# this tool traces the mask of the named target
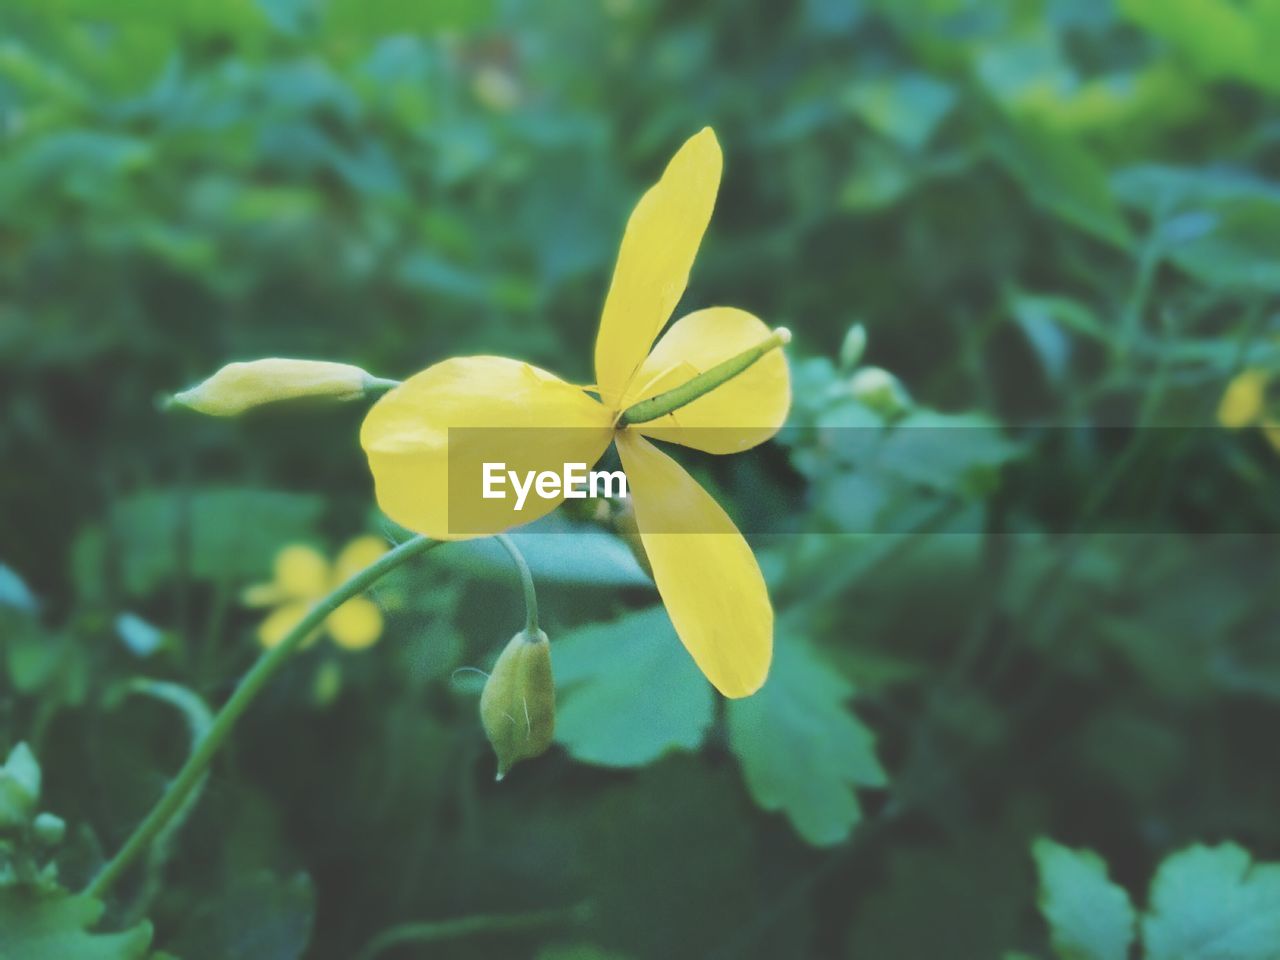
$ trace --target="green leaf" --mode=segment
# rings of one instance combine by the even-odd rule
[[[0,605],[33,615],[39,611],[39,604],[21,577],[9,567],[0,562]]]
[[[670,750],[695,750],[701,745],[713,718],[714,694],[679,641],[663,607],[655,606],[608,623],[588,626],[552,641],[552,660],[558,695],[556,738],[576,760],[605,766],[628,767],[648,764]]]
[[[803,839],[816,846],[830,845],[845,841],[862,815],[855,788],[885,786],[888,780],[875,754],[873,735],[846,706],[854,692],[853,685],[820,658],[810,645],[780,624],[770,676],[764,687],[752,697],[729,702],[727,715],[731,750],[737,755],[750,792],[761,809],[783,812]]]
[[[380,38],[385,34],[418,34],[438,31],[474,28],[486,22],[492,15],[493,0],[434,0],[430,3],[399,0],[328,0],[326,26],[335,35],[353,35],[366,38]]]
[[[1229,842],[1215,847],[1195,845],[1169,857],[1161,865],[1153,881],[1148,914],[1142,922],[1148,960],[1275,960],[1280,939],[1280,863],[1253,864],[1249,852]]]
[[[1248,175],[1226,170],[1198,170],[1145,164],[1120,171],[1111,180],[1120,201],[1145,212],[1160,224],[1160,236],[1169,259],[1193,277],[1211,285],[1232,289],[1280,291],[1280,264],[1275,255],[1275,238],[1280,229],[1280,185]]]
[[[1135,914],[1126,890],[1108,880],[1106,863],[1094,852],[1087,850],[1073,850],[1042,837],[1033,844],[1032,850],[1040,875],[1040,909],[1050,926],[1053,946],[1061,960],[1126,960],[1135,932]]]
[[[1035,203],[1067,222],[1119,247],[1128,248],[1132,242],[1130,230],[1109,188],[1105,168],[1087,148],[1033,115],[995,121],[991,145],[997,158],[1020,184]]]
[[[166,945],[185,960],[220,960],[231,957],[251,957],[255,960],[296,960],[301,957],[311,938],[315,912],[314,891],[309,877],[302,872],[284,880],[266,872],[233,881],[235,885],[218,895],[205,898],[189,915],[172,943]]]
[[[956,94],[951,86],[924,74],[908,72],[894,75],[882,80],[858,84],[846,93],[845,102],[868,126],[885,136],[912,150],[918,150],[925,145],[955,104]]]
[[[114,549],[122,585],[130,595],[144,595],[183,572],[197,579],[234,580],[267,575],[277,550],[289,543],[309,538],[325,506],[320,497],[265,490],[231,488],[198,490],[187,494],[171,491],[148,491],[115,503],[107,526],[110,536],[95,527],[83,533],[75,545],[74,561],[82,588],[91,594],[99,592],[109,550]]]
[[[1280,22],[1265,16],[1269,0],[1254,0],[1242,3],[1231,0],[1120,0],[1118,7],[1125,16],[1178,49],[1202,75],[1211,78],[1229,78],[1249,82],[1273,92],[1280,92],[1280,68],[1272,54],[1280,40]]]
[[[550,517],[528,530],[512,534],[524,555],[536,580],[604,587],[653,587],[652,581],[645,575],[622,540],[595,527],[569,523]],[[458,543],[451,552],[450,565],[468,570],[477,575],[507,579],[512,576],[511,561],[505,551],[492,537]]]
[[[848,901],[852,919],[844,956],[852,960],[991,960],[1016,941],[1030,880],[1024,841],[1011,833],[985,831],[969,820],[956,840],[930,845],[907,841],[894,844],[887,852],[887,868],[878,868],[875,886],[864,896],[852,895]]]
[[[584,943],[576,944],[558,944],[545,946],[537,954],[535,960],[626,960],[624,955],[603,949],[594,945]]]
[[[95,934],[88,931],[100,918],[104,909],[101,901],[85,896],[73,896],[63,893],[50,896],[40,896],[21,888],[0,888],[0,957],[15,960],[132,960],[146,956],[152,935],[151,925],[145,922],[120,933]]]
[[[1004,428],[994,420],[978,413],[950,414],[918,409],[902,419],[885,438],[877,453],[875,465],[895,478],[944,492],[958,491],[970,496],[985,495],[993,488],[999,469],[1023,453],[1022,447],[1004,437]]]

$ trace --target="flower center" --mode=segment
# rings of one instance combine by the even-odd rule
[[[618,426],[623,427],[655,420],[691,403],[742,373],[771,351],[789,343],[791,339],[790,330],[781,326],[763,341],[699,374],[681,385],[630,406],[619,417]]]

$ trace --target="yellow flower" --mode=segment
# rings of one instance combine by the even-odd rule
[[[315,603],[338,585],[379,558],[388,548],[383,541],[373,536],[360,536],[346,544],[332,563],[317,550],[304,544],[292,544],[281,549],[275,558],[273,581],[248,587],[241,598],[247,606],[274,608],[258,627],[258,638],[264,647],[274,647],[297,625]],[[376,642],[383,632],[383,619],[379,608],[370,600],[358,596],[350,599],[333,611],[321,627],[339,647],[349,650],[364,649]]]
[[[1218,409],[1218,420],[1221,425],[1229,429],[1238,429],[1250,426],[1259,426],[1269,443],[1280,453],[1280,424],[1267,416],[1266,394],[1270,378],[1268,372],[1252,367],[1241,372],[1230,382],[1225,390]]]
[[[708,127],[685,142],[659,180],[640,200],[628,221],[595,344],[596,385],[577,387],[527,363],[491,356],[453,358],[434,365],[385,395],[369,412],[360,431],[382,509],[398,523],[434,538],[453,539],[492,534],[551,512],[564,498],[529,498],[520,514],[480,498],[480,463],[499,461],[521,476],[542,471],[562,472],[565,463],[594,464],[615,441],[626,472],[639,530],[658,589],[679,636],[703,673],[727,697],[747,696],[763,684],[771,661],[773,614],[764,581],[751,550],[726,513],[680,465],[645,439],[653,436],[717,455],[745,450],[772,437],[785,421],[790,403],[789,374],[779,347],[790,335],[771,331],[757,317],[733,307],[711,307],[684,316],[657,340],[684,291],[697,250],[710,219],[721,175],[722,156],[715,134]],[[722,384],[659,418],[637,423],[623,414],[639,402],[667,396],[700,375],[720,378],[725,361],[749,360]]]
[[[1257,369],[1246,369],[1233,378],[1225,390],[1218,409],[1218,420],[1222,426],[1231,429],[1237,429],[1254,424],[1260,417],[1263,412],[1267,379],[1265,372]]]

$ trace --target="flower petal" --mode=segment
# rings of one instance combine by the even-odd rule
[[[634,427],[639,433],[716,454],[728,454],[748,449],[773,437],[785,421],[790,407],[791,395],[787,362],[781,348],[770,351],[737,376],[672,414]],[[622,404],[623,408],[673,388],[765,340],[772,333],[762,321],[746,311],[727,307],[715,307],[694,312],[675,322],[661,338],[632,381]]]
[[[1269,422],[1265,422],[1262,426],[1265,438],[1276,451],[1280,453],[1280,423]]]
[[[274,582],[283,598],[294,600],[301,599],[306,600],[315,599],[327,592],[331,570],[328,559],[317,550],[304,544],[291,544],[281,549],[274,559]]]
[[[262,647],[273,648],[306,616],[311,606],[310,602],[301,601],[284,605],[276,609],[263,620],[258,629],[258,637]]]
[[[364,535],[353,539],[346,544],[337,557],[334,564],[334,585],[340,584],[376,561],[389,550],[387,542],[378,536]]]
[[[722,154],[714,133],[708,126],[688,140],[673,157],[660,180],[642,196],[629,218],[603,312],[595,350],[596,382],[605,405],[614,406],[682,296],[703,235],[710,219],[721,176]]]
[[[756,691],[766,680],[772,653],[773,613],[764,580],[750,547],[720,506],[676,462],[629,429],[619,434],[617,442],[626,473],[642,539],[661,596],[678,635],[707,679],[726,697],[744,697]]]
[[[510,478],[493,489],[505,497],[484,499],[484,464],[501,464],[521,477],[547,470],[562,474],[566,463],[594,464],[610,443],[612,418],[608,410],[578,388],[526,363],[499,357],[483,356],[448,359],[410,378],[375,404],[362,425],[361,438],[375,481],[379,507],[397,523],[436,539],[461,539],[492,534],[536,519],[554,509],[563,497],[541,497],[531,490],[519,511]]]
[[[1259,369],[1246,369],[1231,380],[1223,394],[1217,413],[1219,424],[1226,428],[1237,429],[1252,424],[1263,414],[1268,377],[1267,373]]]
[[[326,619],[326,626],[333,640],[338,646],[348,650],[361,650],[370,646],[378,640],[383,630],[383,617],[378,607],[371,601],[363,597],[354,597],[341,605]]]
[[[290,600],[283,593],[276,582],[252,584],[244,588],[241,594],[241,604],[250,607],[273,607]]]

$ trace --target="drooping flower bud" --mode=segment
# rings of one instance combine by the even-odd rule
[[[555,693],[548,640],[545,633],[539,630],[518,632],[502,651],[483,689],[480,700],[480,714],[483,726],[498,759],[497,780],[502,780],[513,765],[520,760],[538,756],[548,749],[553,739],[555,716]]]
[[[20,742],[11,751],[5,763],[0,769],[0,830],[18,827],[27,823],[34,812],[39,799],[41,787],[41,771],[33,753],[25,742]]]
[[[849,389],[853,396],[866,407],[888,419],[897,418],[910,410],[912,402],[910,396],[899,380],[891,373],[879,367],[864,367],[853,374],[849,382]]]
[[[236,416],[256,407],[282,401],[311,398],[339,401],[350,401],[387,388],[392,382],[376,378],[356,366],[333,362],[276,358],[228,364],[200,384],[174,395],[169,402],[211,416]]]

